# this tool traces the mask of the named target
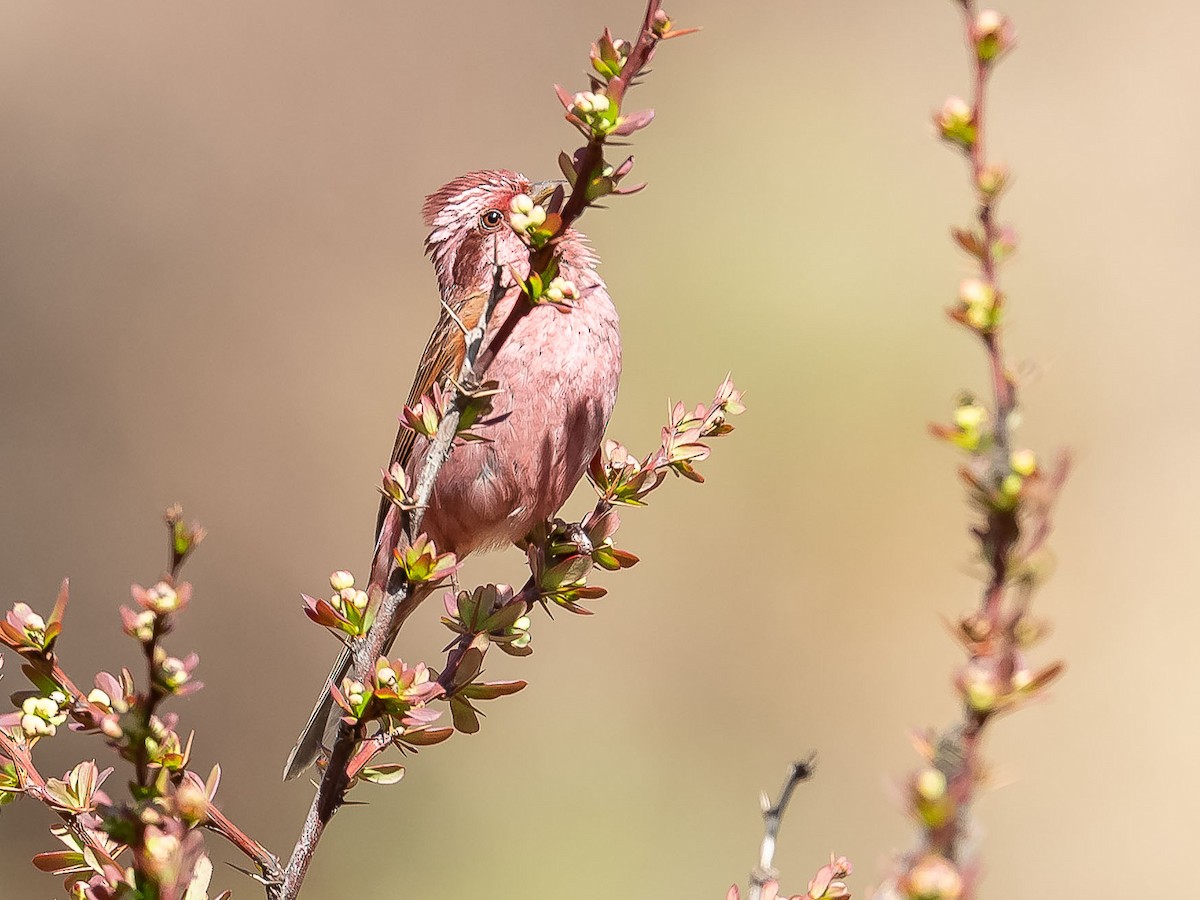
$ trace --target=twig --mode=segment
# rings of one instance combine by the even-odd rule
[[[1026,629],[1033,578],[1030,556],[1041,548],[1049,534],[1049,509],[1066,476],[1065,460],[1050,468],[1039,465],[1032,451],[1013,452],[1012,434],[1018,393],[1003,352],[1002,315],[1005,299],[999,287],[998,267],[1013,245],[1011,234],[996,223],[996,206],[1006,181],[1006,170],[989,162],[986,141],[987,88],[995,63],[1012,45],[1011,22],[993,10],[980,12],[976,0],[957,0],[962,12],[964,37],[971,56],[973,89],[969,103],[951,97],[939,117],[942,136],[965,152],[977,205],[978,232],[955,230],[956,240],[979,261],[978,276],[962,283],[961,304],[950,316],[979,337],[987,358],[991,384],[992,422],[987,429],[987,410],[969,399],[963,403],[970,416],[956,417],[956,429],[934,427],[934,433],[958,443],[971,454],[971,463],[962,470],[975,502],[984,510],[983,522],[972,529],[988,574],[976,612],[962,619],[955,631],[969,658],[956,681],[963,701],[961,720],[941,734],[921,738],[918,745],[925,762],[910,783],[911,812],[921,829],[922,845],[902,861],[902,870],[875,896],[884,897],[898,885],[900,895],[937,896],[974,897],[978,867],[968,857],[967,829],[981,777],[980,743],[990,721],[1040,692],[1063,668],[1057,663],[1031,674],[1022,662],[1022,651],[1036,639],[1038,628]]]
[[[282,867],[277,857],[237,826],[220,810],[210,803],[206,811],[207,819],[204,823],[205,828],[221,836],[237,849],[260,869],[264,883],[278,883],[283,877]]]
[[[763,887],[779,875],[773,866],[773,862],[779,831],[792,795],[799,784],[810,779],[814,773],[815,754],[810,754],[806,759],[793,762],[776,801],[772,804],[766,794],[762,795],[764,830],[758,866],[751,872],[749,884],[749,900],[761,900]]]

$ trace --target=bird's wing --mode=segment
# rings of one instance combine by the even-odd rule
[[[425,348],[406,402],[410,406],[419,401],[422,396],[430,393],[435,383],[443,387],[459,375],[466,349],[462,328],[473,329],[478,323],[488,296],[488,292],[476,292],[450,304],[450,308],[443,306],[439,319]],[[398,463],[403,467],[407,467],[417,436],[414,431],[401,425],[398,430],[393,450],[388,465]],[[385,496],[381,501],[375,537],[378,541],[391,502]]]

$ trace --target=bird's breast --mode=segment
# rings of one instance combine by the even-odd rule
[[[621,367],[621,350],[617,314],[600,279],[589,272],[575,280],[581,291],[578,307],[565,313],[548,306],[536,306],[519,319],[482,377],[500,383],[491,414],[474,430],[487,440],[457,445],[440,473],[425,521],[425,528],[439,545],[463,555],[474,550],[504,545],[522,538],[534,525],[557,512],[582,477],[591,458],[599,446],[615,403]],[[500,328],[515,302],[509,299],[498,308],[489,331]],[[423,449],[414,455],[413,472],[419,471]]]

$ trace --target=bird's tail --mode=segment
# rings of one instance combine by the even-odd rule
[[[315,762],[322,752],[327,734],[333,721],[334,702],[330,687],[340,684],[349,672],[352,661],[351,651],[347,648],[342,651],[329,674],[317,702],[285,764],[283,776],[285,781],[295,778]]]
[[[327,738],[331,736],[336,719],[334,715],[335,704],[330,689],[339,684],[349,673],[353,662],[350,648],[344,648],[339,656],[328,676],[315,706],[285,764],[284,780],[295,778],[315,762],[321,754]],[[379,525],[375,551],[369,582],[371,588],[385,589],[391,573],[393,551],[400,542],[404,540],[397,508],[390,504]],[[387,637],[382,652],[388,652],[395,638],[394,634]]]

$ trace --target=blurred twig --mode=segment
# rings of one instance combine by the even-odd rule
[[[761,900],[763,889],[767,883],[777,878],[779,872],[772,866],[779,832],[793,794],[798,785],[810,779],[814,773],[815,753],[811,753],[806,759],[793,762],[777,799],[772,803],[764,792],[762,799],[764,830],[758,866],[751,872],[749,884],[749,900]]]

